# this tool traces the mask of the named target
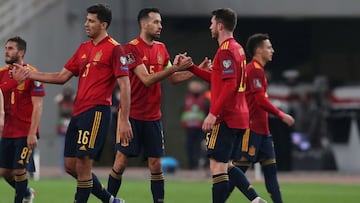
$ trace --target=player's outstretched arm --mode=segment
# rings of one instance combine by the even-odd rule
[[[73,75],[73,73],[65,68],[64,68],[59,72],[52,72],[54,73],[46,72],[39,72],[31,71],[21,65],[17,64],[12,64],[26,76],[30,79],[46,83],[57,84],[63,84],[70,80]]]

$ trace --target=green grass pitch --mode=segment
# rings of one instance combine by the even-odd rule
[[[281,183],[281,188],[284,201],[290,203],[335,203],[360,202],[360,184],[311,183]],[[211,202],[211,185],[210,181],[189,181],[167,180],[165,184],[165,203],[202,203]],[[30,181],[30,186],[36,189],[37,195],[34,203],[72,203],[75,189],[76,181],[71,179],[42,179],[39,181]],[[152,202],[150,190],[149,181],[143,180],[123,180],[123,184],[119,196],[125,199],[127,203],[141,203]],[[13,202],[14,191],[10,188],[4,180],[0,180],[0,203],[9,203]],[[239,191],[235,190],[227,203],[248,202]],[[254,186],[260,195],[268,201],[272,202],[265,190],[263,183],[255,183]],[[101,202],[91,196],[89,203]],[[106,184],[106,179],[101,181]]]

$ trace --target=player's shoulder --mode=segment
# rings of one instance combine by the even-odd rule
[[[29,69],[31,71],[38,71],[37,68],[29,64],[26,64],[25,67]]]
[[[159,46],[165,46],[165,43],[158,41],[154,41],[153,44]]]
[[[118,46],[121,44],[114,39],[115,38],[110,37],[107,39],[107,42],[114,46]]]
[[[136,38],[134,39],[129,41],[126,45],[127,46],[135,46],[139,45],[140,41]]]
[[[10,69],[10,67],[11,66],[8,65],[4,66],[0,68],[0,72],[6,71]]]

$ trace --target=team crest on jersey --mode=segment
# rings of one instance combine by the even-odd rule
[[[135,62],[135,58],[132,53],[128,53],[126,56],[126,58],[127,64],[131,64]]]
[[[262,85],[260,79],[257,78],[253,80],[253,84],[255,88],[262,88]]]
[[[120,59],[120,61],[122,65],[126,65],[127,61],[127,58],[125,56],[121,56]]]
[[[101,58],[103,54],[102,50],[99,50],[101,51],[97,52],[93,60],[94,61],[100,61]]]
[[[40,87],[41,86],[41,82],[37,81],[34,81],[34,86],[36,87]]]
[[[222,64],[225,69],[227,69],[232,65],[232,61],[230,60],[224,60],[223,59]]]
[[[157,60],[159,64],[163,64],[163,58],[161,54],[158,54],[157,56]]]

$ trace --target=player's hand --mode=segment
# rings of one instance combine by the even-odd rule
[[[177,71],[182,71],[187,69],[193,65],[192,58],[187,56],[181,56],[180,58],[179,56],[179,60],[178,64],[174,65],[174,67],[176,70]]]
[[[27,144],[28,148],[33,149],[36,147],[37,147],[38,140],[37,139],[36,135],[34,134],[29,134],[27,137]]]
[[[128,119],[120,119],[118,123],[117,130],[117,134],[120,135],[121,142],[124,143],[129,143],[133,137],[133,132],[131,126],[131,125]]]
[[[205,132],[208,132],[212,130],[214,126],[217,119],[216,116],[210,113],[209,113],[205,119],[202,126],[202,130]]]
[[[12,78],[15,79],[20,85],[26,79],[30,76],[30,70],[22,65],[21,65],[14,63],[12,68],[10,72]]]
[[[180,59],[187,56],[187,52],[185,52],[181,54],[177,54],[174,59],[172,64],[175,65],[177,65],[179,63]]]
[[[294,125],[295,121],[295,120],[292,116],[288,114],[284,114],[284,118],[283,116],[282,121],[288,125],[289,126],[290,126]]]
[[[209,60],[206,56],[199,66],[200,68],[211,71],[212,69],[212,62],[210,58]]]

